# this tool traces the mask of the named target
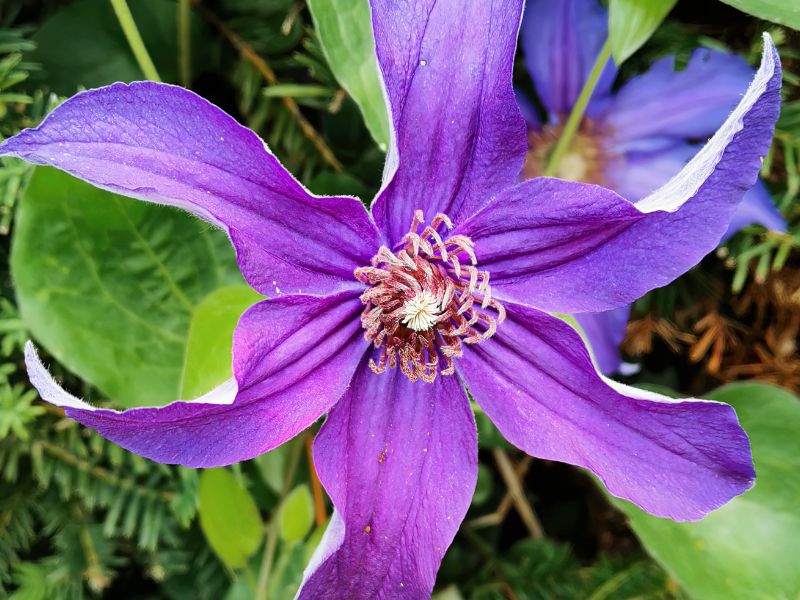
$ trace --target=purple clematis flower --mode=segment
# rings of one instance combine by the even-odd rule
[[[699,149],[697,142],[709,138],[736,106],[754,71],[743,58],[718,51],[698,49],[684,70],[676,72],[673,56],[654,62],[649,71],[632,79],[615,92],[611,89],[617,74],[612,61],[604,69],[569,153],[562,160],[557,174],[560,178],[603,185],[632,200],[644,198],[679,172]],[[537,94],[548,114],[548,121],[541,124],[535,109],[523,95],[518,97],[528,124],[529,149],[523,174],[526,179],[539,176],[568,116],[608,35],[608,11],[596,0],[528,0],[520,34],[526,60]],[[618,372],[622,365],[620,350],[630,312],[630,305],[609,311],[578,314],[576,318],[588,340],[599,368],[605,373]],[[786,231],[786,222],[776,208],[764,183],[758,179],[734,212],[723,240],[743,227],[755,223],[776,231]]]
[[[751,487],[754,475],[748,440],[729,405],[693,399],[677,401],[608,381],[597,372],[577,331],[546,311],[574,312],[612,310],[681,275],[718,244],[744,192],[752,186],[771,138],[780,103],[780,67],[774,46],[766,36],[763,63],[733,114],[676,179],[635,205],[603,187],[544,178],[518,183],[526,152],[525,123],[515,102],[511,74],[523,0],[371,0],[376,49],[394,125],[383,185],[369,212],[354,198],[312,196],[285,170],[256,135],[191,91],[153,83],[120,84],[79,94],[59,107],[38,127],[3,142],[0,153],[55,166],[98,186],[143,200],[181,207],[227,230],[249,285],[269,297],[242,315],[233,338],[233,379],[196,401],[119,412],[90,406],[59,388],[29,345],[26,354],[30,377],[44,399],[64,408],[66,414],[133,452],[160,462],[208,468],[248,459],[280,445],[328,413],[314,446],[314,463],[336,510],[307,572],[299,598],[421,598],[430,595],[441,560],[469,506],[478,471],[476,429],[465,387],[509,440],[527,453],[588,468],[603,480],[610,491],[652,513],[678,520],[696,520]]]

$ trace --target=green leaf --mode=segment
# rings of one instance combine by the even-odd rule
[[[80,0],[63,7],[46,20],[32,38],[37,47],[30,57],[33,61],[41,64],[43,82],[53,91],[61,95],[73,95],[80,86],[90,88],[106,85],[119,81],[130,82],[144,77],[126,40],[110,2],[106,0]],[[137,0],[127,2],[145,45],[161,77],[168,82],[178,82],[177,10],[175,2],[168,0]],[[193,71],[197,72],[208,63],[212,42],[203,21],[193,14],[191,23]]]
[[[800,598],[800,434],[800,399],[782,389],[759,383],[736,383],[721,388],[710,394],[711,398],[731,404],[736,410],[742,424],[750,437],[757,476],[755,487],[699,522],[677,523],[649,515],[625,501],[615,500],[615,504],[629,517],[631,525],[646,548],[695,599],[702,600],[726,600],[733,598]]]
[[[259,470],[263,481],[271,490],[277,494],[281,493],[284,484],[285,474],[291,451],[292,445],[298,443],[303,443],[296,438],[277,447],[270,451],[255,458],[254,461]]]
[[[678,0],[609,0],[609,33],[614,61],[620,65],[645,43],[655,31]]]
[[[113,195],[56,170],[40,167],[35,170],[17,212],[11,256],[11,269],[21,316],[36,340],[69,369],[96,386],[116,402],[126,406],[163,404],[179,397],[190,324],[194,310],[209,293],[222,286],[242,281],[227,237],[200,220],[172,208],[153,205]]]
[[[187,339],[180,398],[197,398],[232,376],[232,336],[236,325],[244,310],[264,298],[245,284],[236,284],[215,290],[197,305],[192,315]]]
[[[339,82],[359,106],[368,129],[382,150],[387,150],[389,141],[389,117],[383,96],[382,83],[378,66],[368,0],[309,0],[308,4],[323,50],[331,69]]]
[[[203,471],[200,478],[199,493],[199,513],[201,528],[212,549],[225,564],[234,569],[245,566],[247,559],[259,548],[263,535],[263,525],[256,505],[249,493],[228,470],[222,468]]]
[[[785,25],[800,31],[800,4],[794,0],[721,0],[724,2],[742,11],[762,19],[768,20]]]
[[[313,500],[307,484],[300,484],[285,499],[280,509],[279,518],[279,527],[281,538],[287,542],[295,542],[300,541],[306,536],[313,525],[314,519],[314,507]]]

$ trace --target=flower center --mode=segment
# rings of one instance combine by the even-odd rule
[[[436,324],[441,315],[441,310],[439,306],[439,301],[429,290],[423,290],[405,303],[402,308],[402,323],[406,325],[411,329],[418,332],[428,330]]]
[[[403,238],[396,252],[383,245],[372,259],[371,266],[356,269],[354,277],[368,286],[360,298],[365,307],[361,316],[366,338],[379,352],[377,359],[370,359],[370,369],[379,374],[390,368],[398,367],[412,381],[433,382],[438,374],[452,375],[455,371],[453,359],[463,355],[462,344],[478,343],[492,336],[505,317],[504,307],[492,298],[488,272],[479,270],[473,242],[466,236],[456,235],[443,239],[439,229],[451,230],[454,225],[446,215],[438,213],[429,226],[425,226],[422,210],[416,210],[408,233]]]
[[[573,138],[570,148],[562,158],[556,170],[555,176],[565,180],[599,184],[606,184],[604,172],[612,158],[601,143],[602,136],[596,125],[588,119],[584,120]],[[562,133],[564,124],[553,126],[546,126],[540,131],[531,131],[528,135],[528,150],[522,176],[527,179],[542,176],[556,142]]]

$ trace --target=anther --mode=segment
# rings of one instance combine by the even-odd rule
[[[444,239],[437,229],[443,224],[448,231],[454,227],[452,221],[444,214],[437,214],[429,226],[418,229],[425,224],[421,209],[414,213],[410,228],[395,253],[383,245],[371,260],[370,266],[356,269],[355,278],[369,287],[359,296],[365,307],[361,317],[365,337],[376,349],[378,356],[369,362],[370,367],[377,375],[397,366],[411,381],[433,382],[438,374],[451,375],[455,372],[454,360],[462,355],[462,343],[478,343],[492,336],[505,317],[503,306],[492,298],[488,272],[479,270],[472,240],[461,234]],[[461,265],[464,254],[469,257],[470,265]]]

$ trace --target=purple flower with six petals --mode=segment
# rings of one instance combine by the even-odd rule
[[[656,61],[647,72],[631,79],[616,92],[611,89],[617,73],[612,62],[605,67],[571,149],[562,161],[557,175],[566,179],[604,185],[633,201],[644,198],[679,172],[700,148],[694,141],[709,138],[735,107],[754,72],[743,58],[719,51],[700,49],[695,51],[685,69],[676,72],[673,56]],[[526,64],[538,96],[548,113],[548,122],[542,125],[535,109],[524,96],[517,96],[529,126],[529,149],[523,173],[525,178],[539,177],[567,116],[572,109],[607,36],[608,13],[598,0],[531,0],[526,3],[520,39],[526,56]],[[575,317],[589,341],[597,364],[603,373],[617,372],[622,365],[619,347],[625,335],[631,306],[624,306],[610,311],[580,314]],[[786,231],[786,222],[774,205],[765,184],[758,179],[735,210],[723,240],[745,226],[756,223],[777,231]]]
[[[38,127],[3,142],[0,153],[58,167],[97,186],[146,201],[178,206],[227,230],[243,274],[254,289],[270,297],[244,312],[233,337],[233,378],[196,401],[119,412],[91,407],[58,387],[30,346],[25,350],[30,377],[44,399],[64,408],[66,414],[133,452],[160,462],[207,468],[249,459],[278,446],[328,413],[314,444],[314,463],[336,510],[307,572],[299,598],[421,598],[430,595],[439,564],[469,506],[477,475],[477,433],[465,386],[510,442],[532,455],[582,466],[598,474],[610,491],[657,515],[680,520],[698,519],[752,486],[754,475],[748,441],[729,405],[692,399],[677,401],[607,381],[597,372],[577,331],[547,312],[601,311],[621,306],[682,274],[716,246],[745,191],[752,186],[771,138],[780,103],[780,68],[774,47],[766,37],[763,64],[734,113],[679,177],[636,205],[601,187],[544,178],[518,183],[526,149],[524,121],[515,102],[510,78],[523,0],[371,0],[376,47],[394,125],[383,185],[369,213],[356,198],[312,196],[285,170],[256,135],[191,91],[153,83],[119,84],[82,93],[62,104]]]

